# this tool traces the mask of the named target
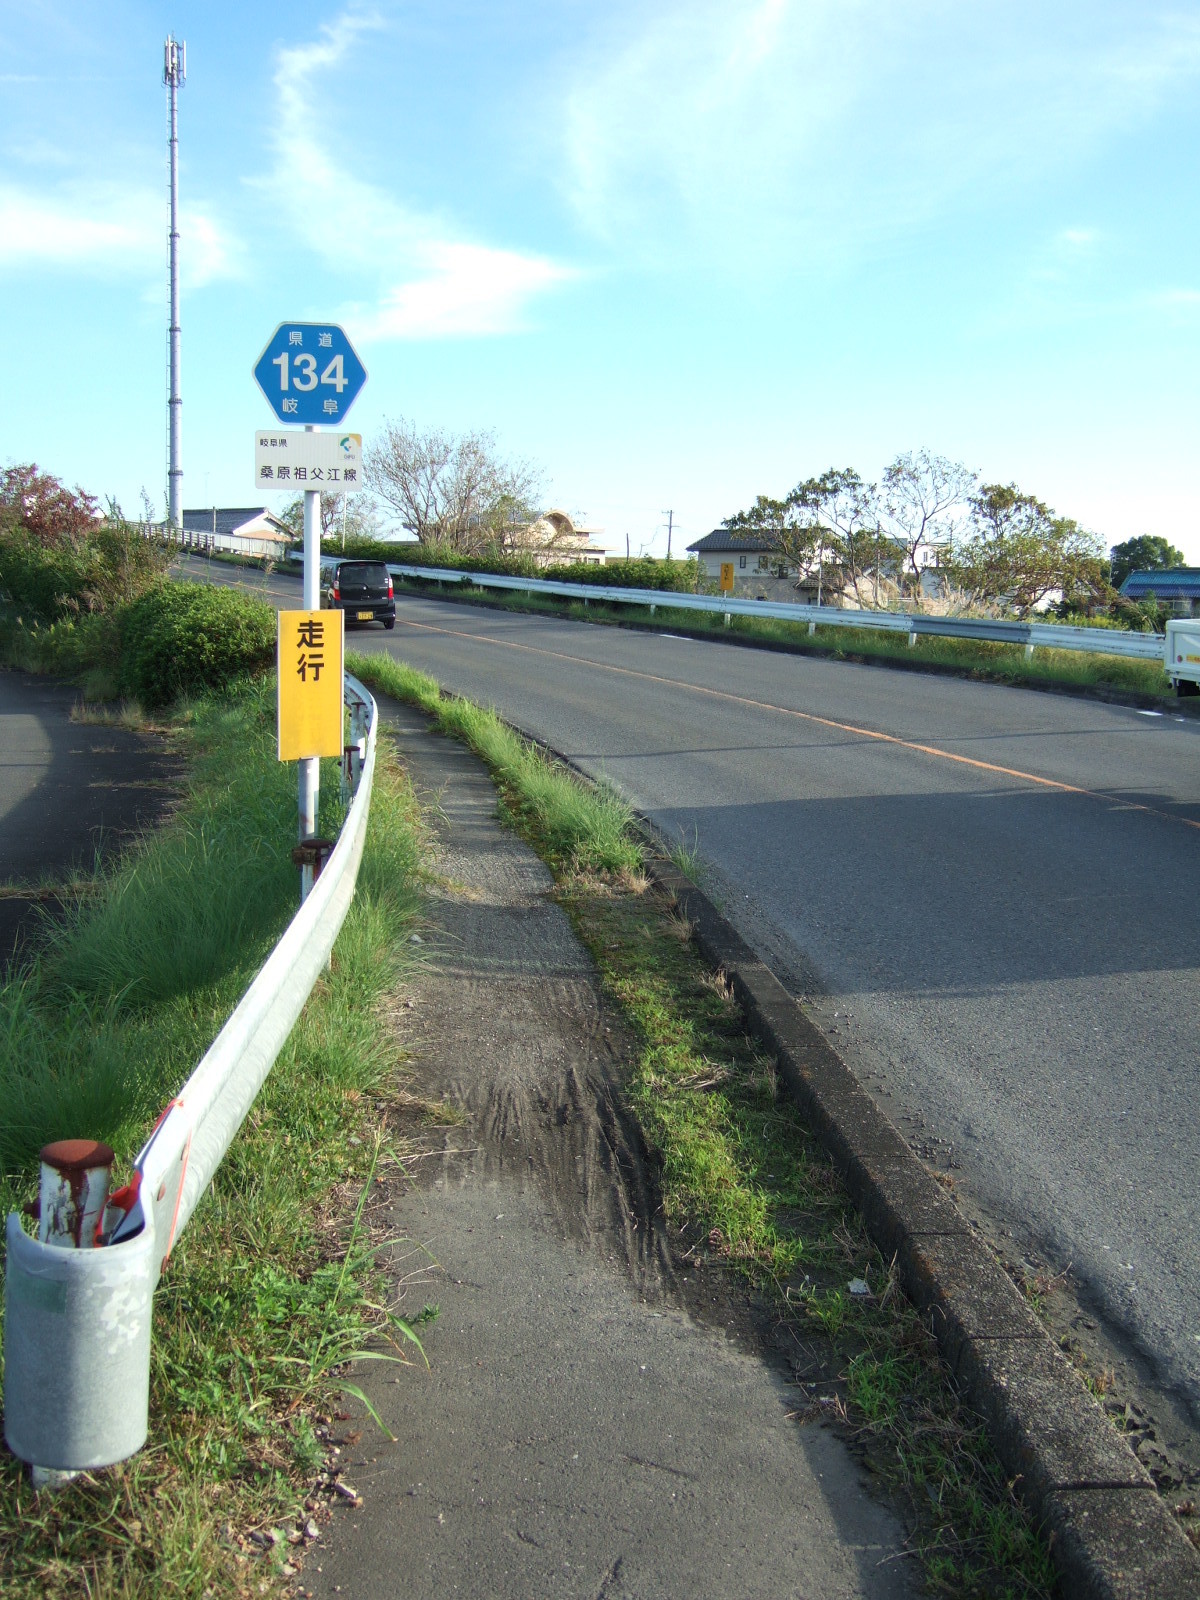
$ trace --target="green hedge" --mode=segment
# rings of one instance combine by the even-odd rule
[[[0,590],[7,594],[20,615],[47,624],[76,616],[107,611],[128,602],[161,580],[172,554],[162,543],[145,538],[140,530],[118,519],[99,523],[78,536],[50,544],[20,525],[0,528]]]
[[[243,676],[270,666],[275,660],[277,624],[275,611],[264,603],[232,589],[195,584],[165,583],[129,606],[123,617],[119,687],[151,708],[165,706],[181,694],[222,687]]]
[[[386,561],[395,564],[444,568],[470,573],[477,572],[516,577],[530,577],[589,585],[690,593],[696,590],[697,563],[693,561],[658,560],[653,558],[619,559],[600,565],[582,562],[563,562],[547,566],[538,565],[528,554],[493,553],[470,557],[444,547],[414,543],[401,544],[365,539],[347,539],[344,552],[340,544],[324,553],[329,557],[338,556]]]

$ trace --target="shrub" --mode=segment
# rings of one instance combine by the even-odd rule
[[[9,596],[20,613],[41,621],[51,622],[80,610],[80,598],[88,588],[93,564],[93,552],[86,541],[63,543],[56,547],[46,547],[24,527],[14,527],[0,531],[0,586]]]
[[[272,608],[232,589],[168,582],[148,592],[128,608],[123,619],[120,688],[151,708],[164,706],[183,693],[222,688],[237,679],[273,665],[276,648],[276,617]]]
[[[529,550],[495,551],[469,556],[441,545],[350,538],[337,553],[364,559],[378,559],[404,565],[437,567],[471,573],[477,572],[516,577],[532,577],[561,582],[679,592],[695,592],[698,575],[696,560],[664,560],[648,557],[612,560],[600,565],[567,559],[542,566]]]
[[[114,501],[103,516],[94,498],[81,490],[69,491],[55,478],[31,464],[9,468],[0,474],[0,586],[23,617],[45,623],[83,614],[107,611],[135,599],[160,579],[173,555],[161,539],[147,537],[144,530],[127,522]]]

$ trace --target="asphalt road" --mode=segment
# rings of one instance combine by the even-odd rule
[[[837,1047],[930,1161],[952,1170],[987,1214],[1074,1275],[1111,1329],[1129,1340],[1160,1382],[1200,1416],[1200,1129],[1196,1118],[1200,988],[1200,724],[1029,691],[404,598],[394,634],[354,633],[350,647],[391,652],[498,711],[596,776],[609,779],[661,826],[699,848],[730,918],[811,1006]],[[295,600],[297,582],[276,577],[263,593]]]
[[[0,671],[0,970],[35,944],[46,913],[53,913],[62,901],[59,892],[79,874],[90,874],[98,860],[108,860],[137,833],[158,823],[169,808],[180,783],[180,765],[161,742],[124,727],[91,725],[74,720],[71,714],[79,698],[76,690],[48,679],[14,671]]]

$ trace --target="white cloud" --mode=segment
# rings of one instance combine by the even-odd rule
[[[353,176],[354,152],[340,152],[314,137],[310,106],[321,102],[320,79],[341,65],[365,35],[385,25],[377,15],[349,11],[323,27],[317,40],[280,51],[275,79],[278,102],[275,126],[276,173],[268,188],[283,199],[295,232],[312,242],[311,217],[326,208],[339,219],[336,230],[320,230],[314,244],[334,266],[377,279],[376,301],[349,314],[357,333],[379,339],[408,339],[512,333],[526,327],[533,299],[577,276],[574,269],[541,256],[469,240],[450,220],[407,208],[378,186]],[[285,180],[299,171],[305,176],[302,188]]]
[[[1157,14],[1126,0],[1096,10],[1091,0],[1066,0],[1051,9],[1034,0],[797,0],[673,0],[650,9],[629,2],[600,31],[573,66],[563,101],[564,187],[583,225],[603,240],[654,255],[703,245],[719,254],[753,255],[794,240],[814,254],[838,255],[917,228],[985,195],[1002,203],[1079,159],[1200,75],[1200,19],[1178,13]]]
[[[1182,288],[1174,288],[1156,292],[1148,297],[1147,302],[1152,309],[1173,312],[1188,312],[1200,309],[1200,289]]]
[[[522,326],[529,300],[575,276],[570,270],[544,258],[468,244],[437,244],[424,247],[429,269],[427,275],[403,282],[386,291],[378,310],[356,318],[364,337],[410,339],[513,332]]]
[[[73,274],[151,277],[165,274],[168,218],[163,193],[143,188],[71,183],[46,193],[44,185],[37,193],[17,185],[0,185],[0,269],[58,268]],[[180,212],[181,272],[185,286],[196,289],[214,280],[238,275],[238,248],[208,211],[184,206]]]

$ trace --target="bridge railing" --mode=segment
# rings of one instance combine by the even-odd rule
[[[393,576],[437,582],[463,584],[490,589],[540,593],[549,596],[648,607],[652,616],[659,609],[687,610],[721,615],[776,618],[807,624],[811,634],[817,626],[870,629],[906,635],[910,646],[922,637],[938,636],[1019,644],[1030,654],[1037,648],[1052,648],[1163,662],[1165,638],[1161,634],[1019,621],[938,617],[917,613],[859,610],[740,598],[729,595],[714,596],[575,583],[391,563],[387,566]]]

